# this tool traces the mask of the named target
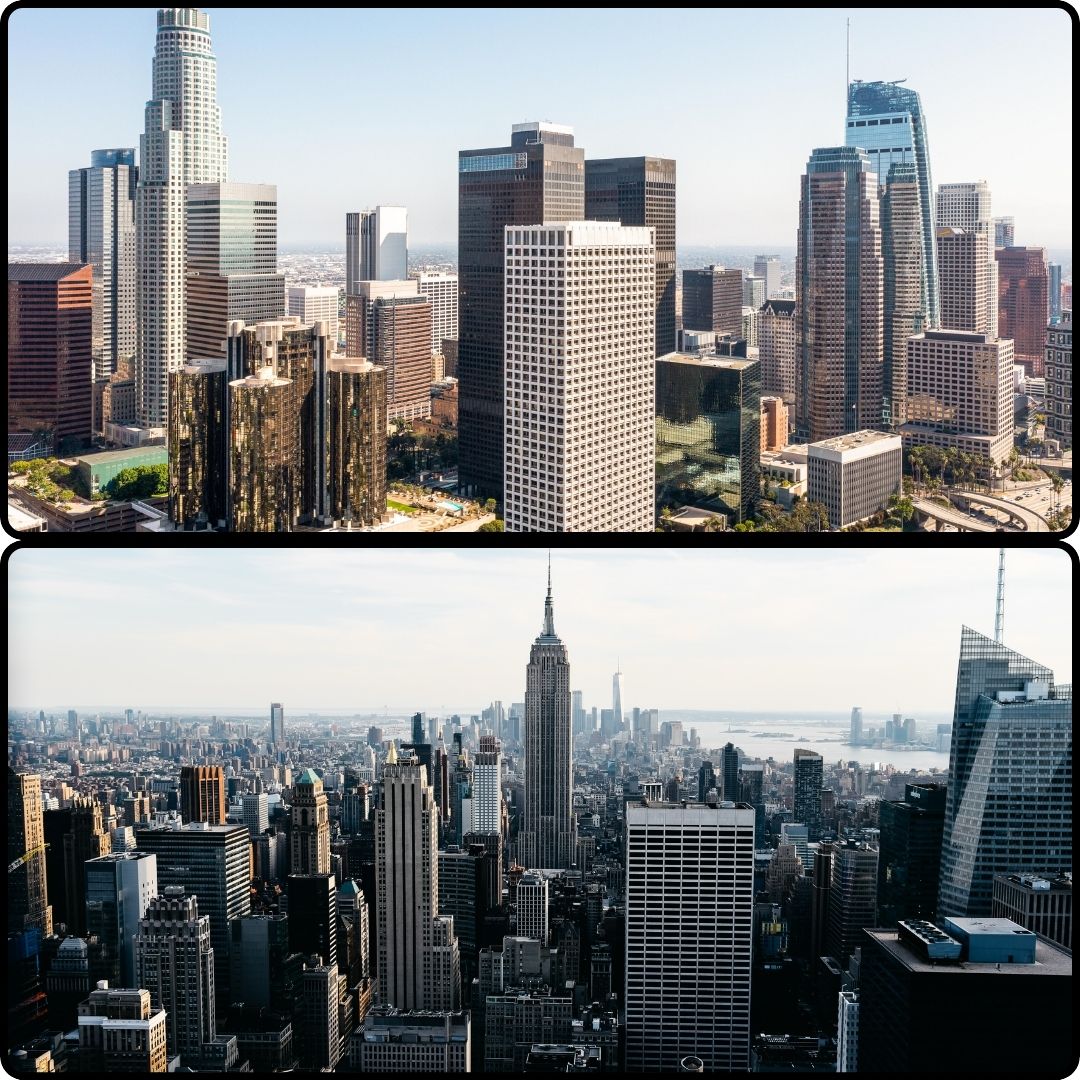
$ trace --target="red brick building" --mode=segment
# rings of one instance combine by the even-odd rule
[[[999,278],[999,296],[998,337],[1004,339],[1013,338],[1015,362],[1024,366],[1027,373],[1040,378],[1045,374],[1045,337],[1049,314],[1049,287],[1044,248],[1011,247],[996,249]]]

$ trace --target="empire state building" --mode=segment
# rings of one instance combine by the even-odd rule
[[[519,854],[522,864],[531,869],[568,869],[574,861],[575,839],[572,812],[572,760],[571,697],[567,649],[554,631],[550,567],[550,558],[543,630],[532,645],[526,676],[525,713],[525,802]]]

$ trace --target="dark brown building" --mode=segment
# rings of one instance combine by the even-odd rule
[[[676,350],[675,305],[676,265],[675,257],[676,217],[676,164],[674,160],[654,157],[630,157],[626,158],[586,160],[585,165],[585,219],[590,220],[618,221],[625,226],[653,227],[656,257],[656,300],[655,355],[659,357]]]
[[[179,528],[193,528],[202,524],[216,528],[226,521],[226,360],[210,358],[193,361],[169,375],[168,443],[170,518]]]
[[[217,825],[224,825],[226,821],[227,804],[224,771],[221,766],[182,766],[180,780],[180,797],[182,818],[185,824],[195,820]]]
[[[382,519],[386,511],[387,371],[362,359],[334,357],[327,362],[329,434],[329,463],[328,474],[330,515],[334,520],[361,526],[373,525]]]
[[[430,389],[432,378],[431,326],[431,302],[426,296],[382,297],[361,308],[361,337],[370,343],[367,359],[385,369],[387,410],[390,418],[411,419],[430,415]]]
[[[1045,336],[1049,315],[1048,273],[1043,248],[1007,247],[996,249],[999,282],[998,337],[1014,339],[1014,361],[1024,366],[1028,374],[1041,377],[1045,374]]]
[[[684,329],[709,331],[738,337],[742,337],[742,271],[738,269],[727,269],[713,265],[699,270],[683,270],[682,323]]]
[[[8,263],[8,432],[51,432],[56,449],[65,440],[74,440],[81,446],[90,442],[92,425],[93,320],[92,309],[92,267],[88,264],[66,263]]]

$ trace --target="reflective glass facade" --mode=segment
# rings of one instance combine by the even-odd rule
[[[386,510],[386,455],[387,403],[385,369],[363,361],[331,359],[328,370],[329,456],[328,482],[329,486],[330,514],[334,520],[371,526],[381,520]]]
[[[214,359],[184,366],[169,375],[168,441],[170,518],[179,528],[205,523],[216,528],[226,520],[226,380],[225,361]]]

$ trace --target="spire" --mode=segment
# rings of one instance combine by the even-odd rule
[[[395,743],[391,741],[388,751],[386,762],[388,764],[397,764],[398,761]]]
[[[1001,548],[999,554],[999,563],[998,570],[994,641],[1000,644],[1002,638],[1004,618],[1004,561],[1005,549]]]
[[[543,636],[550,637],[554,637],[555,633],[553,625],[553,605],[551,579],[551,555],[549,549],[548,558],[548,582],[547,595],[545,603],[545,618]]]

